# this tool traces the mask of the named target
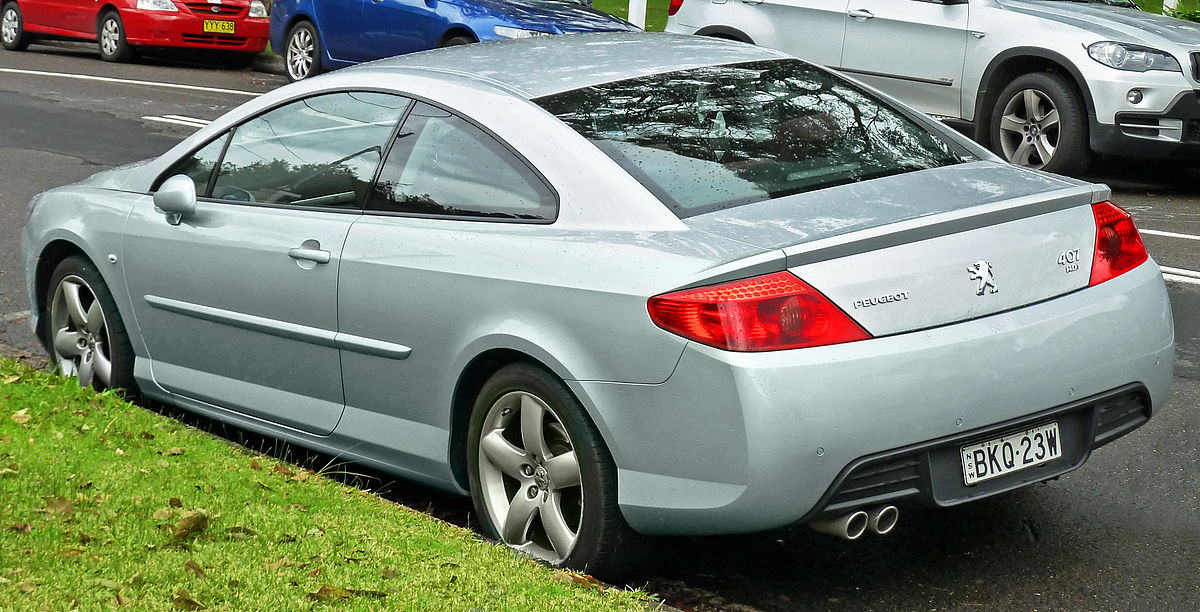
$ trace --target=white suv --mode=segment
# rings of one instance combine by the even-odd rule
[[[671,0],[667,31],[727,38],[773,47],[854,76],[936,117],[972,130],[973,137],[1014,163],[1066,174],[1083,172],[1092,153],[1128,157],[1162,157],[1200,154],[1200,25],[1139,10],[1127,0]]]

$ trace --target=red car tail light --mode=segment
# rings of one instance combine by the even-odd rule
[[[668,16],[674,16],[679,10],[683,4],[684,0],[670,0],[668,7]]]
[[[651,318],[659,327],[689,339],[722,349],[745,352],[782,350],[835,344],[867,339],[871,336],[831,301],[791,273],[784,271],[757,277],[709,286],[683,290],[650,298],[648,308]]]
[[[1100,202],[1092,205],[1097,231],[1097,235],[1089,286],[1094,286],[1111,279],[1137,267],[1148,259],[1148,254],[1130,214],[1110,202]]]

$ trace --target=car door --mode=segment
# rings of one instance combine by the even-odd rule
[[[334,429],[344,409],[337,331],[337,282],[344,240],[359,215],[384,146],[408,101],[394,96],[365,92],[343,92],[302,99],[253,118],[177,163],[162,179],[183,173],[195,179],[199,195],[196,211],[173,225],[150,205],[135,210],[128,223],[123,258],[137,323],[146,346],[155,383],[175,394],[312,433],[325,435]]]
[[[848,0],[712,0],[714,4],[730,4],[734,10],[744,15],[739,21],[749,19],[758,25],[749,31],[756,44],[779,49],[809,61],[824,65],[836,66],[840,62],[846,25],[845,14]]]
[[[370,4],[370,0],[323,0],[312,4],[316,16],[315,25],[319,32],[319,36],[326,52],[335,59],[353,61],[365,61],[379,57],[372,54],[372,49],[362,37],[365,5]]]
[[[949,5],[925,0],[851,0],[848,5],[845,39],[840,66],[845,71],[893,95],[927,113],[950,117],[960,117],[960,101],[968,28],[969,5],[965,3]]]
[[[442,34],[446,29],[447,20],[436,12],[439,0],[368,0],[364,7],[364,18],[361,23],[360,34],[362,41],[371,51],[373,59],[430,49],[436,47]]]
[[[505,250],[513,245],[513,235],[526,235],[556,217],[557,197],[527,163],[482,129],[463,118],[429,104],[417,103],[399,131],[386,159],[363,217],[351,228],[343,254],[338,300],[341,334],[362,339],[364,349],[343,349],[342,359],[347,408],[356,415],[337,430],[339,434],[390,443],[389,452],[409,468],[427,474],[445,467],[450,424],[449,397],[445,394],[459,374],[448,369],[465,347],[453,344],[464,332],[456,327],[479,312],[478,296],[491,294],[494,299],[524,299],[510,294],[514,285],[503,282]]]

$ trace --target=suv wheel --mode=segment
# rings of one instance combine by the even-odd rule
[[[1022,75],[1005,87],[999,96],[991,118],[992,149],[1013,164],[1064,174],[1078,174],[1086,168],[1089,156],[1086,119],[1080,98],[1070,81],[1056,73],[1043,72]]]

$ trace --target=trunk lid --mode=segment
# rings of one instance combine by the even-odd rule
[[[1059,177],[986,162],[923,171],[805,194],[685,220],[694,227],[768,247],[783,249],[788,269],[830,299],[875,337],[929,328],[1006,311],[1078,290],[1088,286],[1096,233],[1091,203],[1107,198],[1107,189]]]

